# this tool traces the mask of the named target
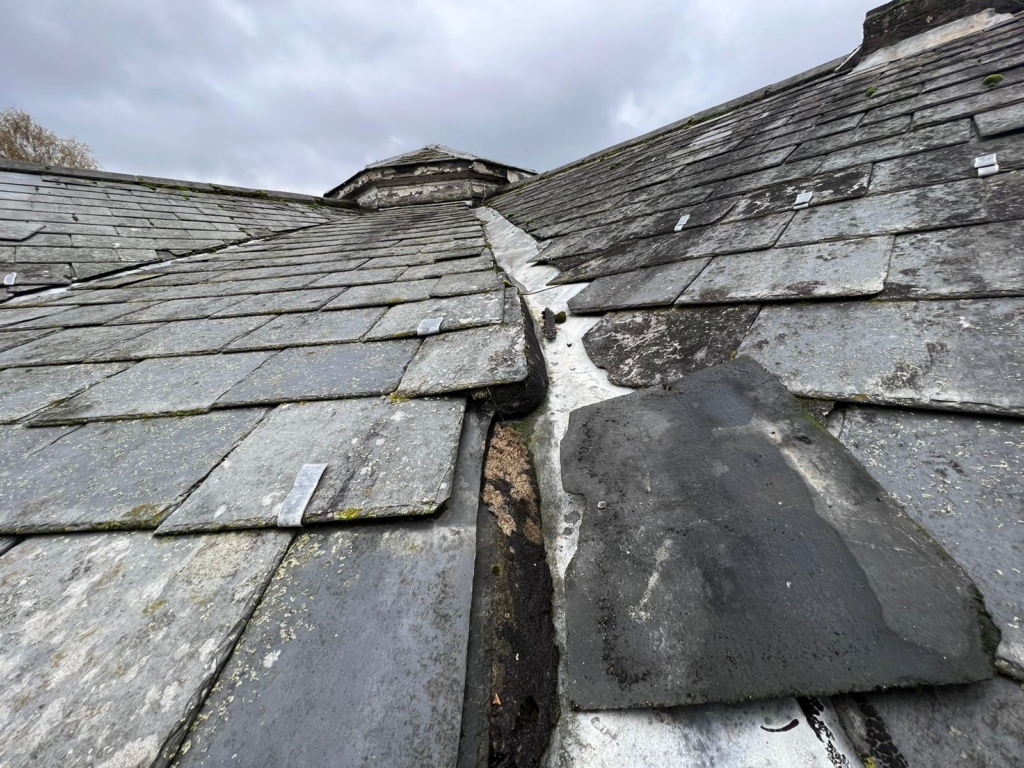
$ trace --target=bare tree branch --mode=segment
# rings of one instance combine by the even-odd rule
[[[72,137],[62,137],[36,122],[27,112],[12,107],[0,111],[0,157],[55,166],[69,167],[95,170],[100,168],[90,146]]]

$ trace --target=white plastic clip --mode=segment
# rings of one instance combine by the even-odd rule
[[[805,209],[809,207],[809,204],[813,196],[813,192],[808,191],[802,192],[797,195],[794,205],[794,210]]]
[[[3,282],[4,286],[13,286],[16,280],[17,274],[15,271],[4,276]]]
[[[993,175],[999,172],[999,168],[996,153],[978,157],[974,160],[974,168],[978,170],[978,177],[984,177]]]
[[[690,214],[685,214],[680,217],[678,221],[674,227],[674,232],[679,232],[685,227],[688,222],[690,218]]]
[[[300,470],[297,475],[292,489],[282,504],[279,512],[277,521],[278,527],[301,527],[304,512],[316,489],[322,476],[328,465],[324,464],[305,464]]]
[[[423,336],[434,335],[439,333],[444,319],[443,317],[438,317],[434,318],[426,318],[421,320],[417,328],[417,336]]]

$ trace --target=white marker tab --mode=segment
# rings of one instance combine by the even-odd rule
[[[305,510],[315,491],[328,464],[307,464],[302,467],[297,475],[292,489],[284,501],[278,515],[278,527],[286,528],[295,527],[302,527],[302,520]]]
[[[981,169],[986,167],[997,166],[997,154],[988,154],[990,155],[979,156],[974,161],[974,168]]]
[[[809,204],[813,197],[813,192],[807,191],[798,194],[794,204],[794,209],[796,210],[808,208]]]
[[[421,320],[417,328],[417,336],[423,336],[434,335],[439,333],[444,319],[443,317],[439,317],[435,318],[426,318]]]
[[[17,274],[15,271],[4,276],[3,283],[6,286],[13,286],[16,280]]]
[[[677,232],[681,231],[686,225],[690,218],[690,214],[685,214],[680,217],[674,228],[674,231]]]

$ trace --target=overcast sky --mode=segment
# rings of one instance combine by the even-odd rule
[[[0,107],[16,105],[58,132],[89,142],[106,170],[321,194],[369,162],[430,143],[441,143],[512,164],[546,170],[849,53],[860,41],[863,15],[882,0],[522,0],[502,2],[483,0],[265,0],[0,0]]]

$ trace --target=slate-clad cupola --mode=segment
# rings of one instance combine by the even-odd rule
[[[366,210],[399,206],[463,200],[468,201],[481,200],[506,185],[535,174],[531,171],[482,158],[444,146],[435,144],[371,164],[342,184],[326,193],[323,197],[353,201]]]

